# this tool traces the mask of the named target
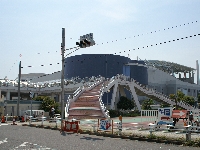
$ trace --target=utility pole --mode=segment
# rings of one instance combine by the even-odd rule
[[[64,59],[65,45],[65,28],[62,28],[62,41],[61,46],[62,50],[61,48],[62,54],[62,64],[61,79],[61,131],[63,128],[64,112]]]
[[[20,95],[20,87],[21,73],[21,60],[19,63],[19,68],[18,81],[18,94],[17,107],[17,116],[19,116],[19,109]]]

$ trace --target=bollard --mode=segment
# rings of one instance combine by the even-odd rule
[[[190,127],[187,127],[186,130],[186,141],[191,141],[191,134]]]
[[[118,133],[118,135],[121,135],[122,127],[122,122],[121,121],[117,123],[118,125],[117,126],[119,130]]]
[[[190,130],[187,134],[186,132],[186,141],[191,141],[191,134]]]
[[[57,127],[57,121],[58,121],[56,116],[56,129]]]
[[[29,116],[29,126],[31,124],[31,120],[32,116]]]
[[[6,122],[7,124],[8,113],[6,116]]]
[[[95,132],[96,131],[95,126],[96,128],[95,121],[96,120],[91,121],[94,123],[92,127],[93,127],[93,132]]]
[[[42,120],[41,124],[43,127],[43,122],[44,120],[42,116]]]
[[[13,117],[13,124],[10,125],[18,125],[15,123],[16,119],[17,118]]]

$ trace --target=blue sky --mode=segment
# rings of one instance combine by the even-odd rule
[[[0,79],[6,76],[10,79],[15,79],[18,74],[18,67],[19,61],[21,58],[23,68],[21,73],[52,73],[61,69],[61,65],[56,64],[61,62],[60,48],[61,40],[61,29],[65,27],[66,33],[66,48],[74,47],[80,36],[89,33],[93,33],[97,45],[79,50],[68,56],[86,54],[115,54],[124,56],[128,56],[132,59],[136,59],[138,55],[139,59],[156,60],[163,60],[173,62],[195,68],[196,66],[195,61],[199,60],[200,40],[200,35],[194,37],[193,35],[200,34],[200,0],[166,0],[125,0],[121,1],[117,0],[89,0],[85,1],[81,0],[72,1],[66,0],[14,0],[0,0],[0,51],[1,55],[0,62]],[[184,38],[180,40],[172,42],[167,41]],[[34,66],[30,68],[25,66]],[[186,39],[185,37],[193,36]],[[21,53],[22,57],[18,57]],[[43,67],[39,66],[46,65]]]

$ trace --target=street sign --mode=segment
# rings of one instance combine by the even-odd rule
[[[100,124],[98,125],[100,125],[99,129],[104,130],[111,130],[111,120],[107,120],[104,119],[100,120]]]
[[[172,118],[186,118],[187,112],[187,110],[173,110],[172,113]]]
[[[173,122],[172,117],[171,119],[172,112],[172,108],[170,107],[166,107],[168,108],[158,108],[158,117],[157,124],[161,124],[159,125],[166,124],[172,124]]]
[[[34,96],[34,93],[33,92],[29,92],[31,98],[35,97]]]

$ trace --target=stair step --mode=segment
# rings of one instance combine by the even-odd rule
[[[97,116],[78,116],[72,117],[74,116],[68,116],[69,121],[70,120],[73,119],[73,118],[78,120],[89,119],[105,119],[105,117]]]
[[[69,110],[101,110],[100,107],[70,107]]]
[[[92,101],[78,102],[80,101],[76,102],[78,101],[74,102],[73,101],[70,105],[70,107],[100,107],[100,105],[99,101],[94,101],[96,102]]]
[[[104,116],[101,110],[69,110],[70,117],[71,116],[76,116],[74,115],[79,116]]]

